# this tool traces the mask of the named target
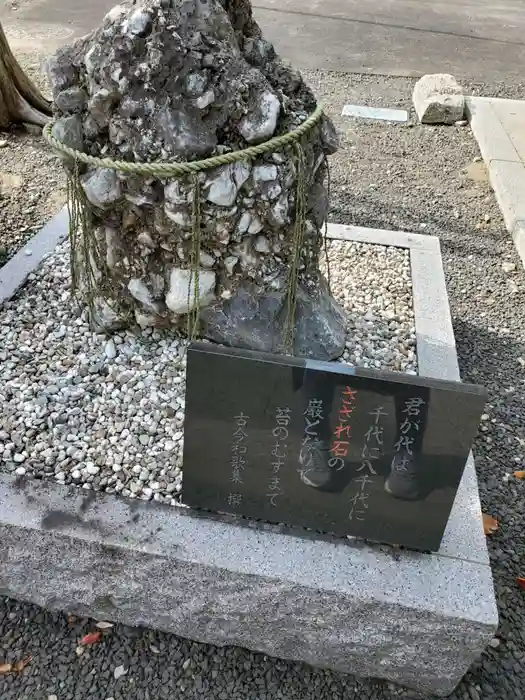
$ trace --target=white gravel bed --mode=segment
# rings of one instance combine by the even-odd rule
[[[411,374],[417,374],[416,338],[412,298],[412,286],[409,250],[398,248],[333,240],[328,243],[328,262],[332,292],[346,312],[348,321],[348,333],[346,349],[341,361],[351,365],[405,372]],[[322,256],[321,267],[326,274],[326,256]]]
[[[85,313],[70,296],[69,252],[67,243],[46,259],[14,301],[8,302],[0,310],[0,469],[9,473],[54,479],[59,483],[176,505],[181,491],[185,379],[185,340],[177,334],[164,331],[123,332],[110,338],[90,331]],[[348,315],[348,342],[343,361],[357,365],[417,373],[417,365],[408,250],[335,241],[328,244],[332,289]]]

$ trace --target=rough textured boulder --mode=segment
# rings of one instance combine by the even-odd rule
[[[427,74],[416,83],[413,93],[413,103],[420,122],[424,124],[453,124],[463,118],[465,108],[463,90],[452,75],[446,74]]]
[[[343,316],[327,289],[318,267],[323,227],[327,213],[326,156],[337,149],[337,138],[330,120],[324,118],[306,136],[302,169],[292,147],[205,171],[196,180],[189,176],[169,180],[125,174],[108,168],[84,167],[80,177],[94,227],[90,246],[78,246],[85,288],[90,281],[92,308],[97,325],[108,330],[135,321],[144,326],[185,325],[187,314],[199,306],[202,335],[221,343],[267,351],[282,351],[290,269],[293,259],[298,180],[305,193],[306,220],[300,253],[294,353],[325,359],[335,358],[343,352],[345,336]],[[53,90],[57,121],[52,132],[58,139],[93,156],[138,162],[192,161],[239,150],[295,129],[316,109],[316,100],[298,73],[278,56],[253,19],[249,0],[154,0],[137,5],[118,5],[107,14],[101,27],[51,58],[47,67]],[[195,271],[196,219],[199,218],[198,286]],[[201,212],[196,217],[195,199]]]

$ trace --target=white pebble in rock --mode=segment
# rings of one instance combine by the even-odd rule
[[[165,302],[167,307],[175,314],[185,314],[193,308],[194,304],[195,276],[191,270],[175,268],[171,271],[169,292],[166,296]],[[198,292],[199,304],[201,307],[205,306],[213,299],[216,280],[216,275],[213,271],[201,269],[199,273],[198,280]]]
[[[276,180],[278,176],[278,171],[276,165],[262,165],[254,167],[253,171],[253,175],[254,181],[257,184]]]
[[[121,197],[121,186],[115,171],[104,168],[100,168],[91,171],[82,177],[82,186],[89,201],[95,206],[101,208],[105,208],[114,205]]]
[[[224,264],[229,275],[233,274],[233,271],[235,266],[239,260],[240,259],[236,256],[227,256],[224,260]]]
[[[138,36],[145,36],[148,32],[151,26],[152,20],[150,14],[142,9],[136,9],[130,16],[127,23],[127,29],[130,34]]]
[[[233,166],[227,165],[221,167],[214,171],[212,175],[208,178],[207,184],[209,188],[206,198],[209,201],[219,206],[228,207],[232,206],[236,199],[238,190],[238,186],[233,177]]]
[[[248,143],[256,143],[271,138],[275,131],[280,110],[280,102],[276,95],[266,90],[261,96],[259,104],[257,104],[253,111],[244,117],[241,121],[239,127],[239,131]]]
[[[256,239],[254,247],[256,251],[260,253],[267,254],[271,252],[271,248],[268,239],[263,235],[259,235]]]
[[[106,343],[104,349],[105,356],[109,359],[113,359],[117,356],[117,352],[114,340],[113,339],[109,339]]]
[[[13,457],[13,461],[16,463],[21,463],[25,461],[26,457],[27,456],[23,453],[15,453]]]
[[[21,466],[17,468],[16,467],[15,474],[18,476],[22,476],[26,474],[26,469],[23,467]]]

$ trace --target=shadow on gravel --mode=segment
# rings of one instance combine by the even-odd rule
[[[516,581],[517,576],[525,576],[525,539],[523,535],[523,515],[525,511],[525,483],[513,477],[513,470],[524,469],[525,425],[523,418],[523,408],[525,400],[525,382],[522,364],[525,353],[524,343],[455,318],[453,322],[461,372],[463,380],[483,384],[489,391],[489,397],[474,447],[476,466],[483,509],[501,521],[499,531],[488,539],[488,544],[500,617],[500,625],[494,648],[489,647],[471,675],[482,687],[482,697],[499,698],[521,697],[525,686],[523,667],[525,644],[525,596]]]
[[[514,338],[511,333],[489,332],[487,328],[474,325],[459,318],[452,316],[458,354],[458,359],[463,380],[468,381],[484,381],[489,386],[493,386],[497,392],[502,393],[511,379],[520,386],[524,387],[525,381],[523,377],[523,365],[519,358],[525,362],[525,343]],[[515,373],[513,377],[509,377],[509,368],[511,364],[515,364]]]
[[[492,228],[488,228],[486,223],[479,222],[479,228],[472,228],[471,224],[455,217],[443,207],[438,218],[436,215],[422,216],[420,208],[410,208],[386,205],[379,200],[377,194],[372,197],[353,197],[349,195],[343,206],[333,205],[328,216],[329,221],[351,225],[357,225],[390,230],[401,230],[418,234],[439,236],[442,250],[464,257],[472,254],[473,250],[482,249],[486,257],[497,257],[501,255],[500,244],[505,242],[508,234],[502,221],[491,223]],[[460,239],[464,236],[469,236],[465,243]]]

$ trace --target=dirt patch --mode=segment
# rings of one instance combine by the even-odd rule
[[[488,182],[489,178],[487,169],[485,163],[478,160],[476,160],[469,165],[463,171],[467,178],[475,182]]]

